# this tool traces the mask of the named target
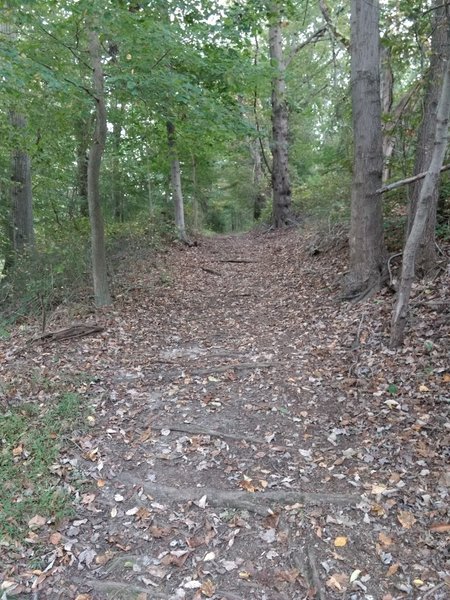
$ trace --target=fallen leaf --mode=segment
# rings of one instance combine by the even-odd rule
[[[52,545],[57,545],[61,542],[62,536],[59,532],[55,532],[50,535],[49,540]]]
[[[358,579],[361,574],[361,570],[355,569],[357,570],[354,570],[350,577],[350,583],[352,583]]]
[[[326,585],[332,589],[339,591],[345,591],[348,583],[349,582],[349,578],[346,574],[342,573],[336,573],[327,580]]]
[[[201,587],[201,593],[206,597],[211,598],[215,593],[215,586],[212,581],[209,579],[204,582],[203,583]]]
[[[396,574],[400,566],[399,562],[394,564],[389,567],[389,568],[387,572],[387,576],[392,576]]]
[[[397,518],[403,528],[408,529],[409,529],[413,526],[416,521],[416,518],[410,512],[406,511],[399,511],[398,515],[397,513]]]
[[[379,536],[378,537],[379,542],[384,546],[390,546],[393,542],[392,538],[383,532],[380,532]]]
[[[35,515],[34,517],[29,520],[28,525],[30,529],[36,529],[41,527],[46,524],[46,519],[43,517],[39,515]]]
[[[346,537],[337,537],[334,541],[334,545],[337,547],[342,547],[346,546],[347,542],[348,541]]]

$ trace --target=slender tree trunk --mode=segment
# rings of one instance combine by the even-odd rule
[[[26,151],[19,147],[22,145],[18,142],[16,148],[12,153],[11,176],[11,200],[12,222],[12,247],[14,251],[21,252],[25,250],[34,248],[33,208],[32,197],[31,162],[29,155]],[[10,111],[10,121],[18,140],[23,133],[26,127],[26,120],[23,115],[15,111]]]
[[[177,152],[175,126],[170,120],[167,123],[168,145],[171,164],[171,186],[174,205],[175,217],[175,223],[179,239],[187,243],[187,238],[185,229],[184,212],[184,203],[182,191],[181,176],[181,170]]]
[[[116,117],[113,124],[113,129],[112,133],[113,143],[112,178],[111,184],[112,186],[112,200],[114,216],[115,220],[119,222],[124,222],[124,209],[123,196],[121,186],[120,162],[119,158],[121,141],[121,125],[120,120]]]
[[[434,4],[435,8],[434,13],[431,43],[431,58],[427,78],[423,117],[419,130],[414,169],[415,174],[428,170],[433,150],[435,135],[436,114],[445,68],[449,55],[450,34],[449,29],[449,6],[444,6],[441,0],[435,0]],[[439,187],[435,187],[434,194],[430,200],[431,204],[427,219],[424,235],[421,239],[417,255],[417,266],[421,273],[428,273],[434,268],[436,261],[435,238],[436,216],[439,193]],[[411,233],[423,182],[419,181],[411,186],[407,230],[407,234]]]
[[[397,347],[403,342],[410,296],[415,274],[416,259],[426,228],[436,191],[439,185],[440,174],[448,144],[450,109],[450,60],[448,60],[441,88],[441,92],[436,115],[435,134],[435,139],[429,168],[422,185],[413,223],[404,248],[401,278],[397,300],[393,313],[391,331],[391,345]]]
[[[273,69],[271,102],[272,106],[272,154],[273,158],[272,171],[273,217],[273,223],[276,228],[285,227],[292,223],[291,208],[291,189],[288,166],[288,135],[289,131],[288,116],[288,108],[286,96],[286,66],[282,43],[282,25],[281,2],[277,0],[271,4],[271,20],[269,30],[269,48],[271,64]]]
[[[103,71],[101,61],[101,47],[98,33],[90,29],[88,33],[89,43],[89,50],[93,71],[93,86],[96,110],[95,130],[89,154],[88,167],[88,198],[91,229],[92,263],[95,304],[100,307],[112,304],[108,283],[104,234],[104,225],[100,199],[100,173],[102,158],[106,142],[107,126],[104,92]]]
[[[84,118],[80,117],[75,124],[75,134],[77,142],[77,192],[79,205],[79,209],[81,216],[86,217],[89,215],[87,182],[88,175],[89,145],[92,123],[92,117]]]
[[[254,191],[253,206],[253,217],[256,222],[260,217],[265,204],[265,199],[263,191],[263,185],[264,177],[262,167],[262,161],[260,143],[260,139],[250,140],[250,151],[253,163],[253,187]]]
[[[198,187],[197,174],[197,163],[196,159],[195,154],[192,154],[192,190],[193,220],[193,228],[195,232],[199,231],[200,224],[199,213]]]
[[[393,101],[393,95],[394,77],[391,62],[391,51],[390,47],[382,46],[380,60],[381,64],[380,83],[381,105],[382,115],[387,117],[391,113]],[[390,177],[390,162],[395,146],[395,138],[392,134],[392,130],[389,126],[390,124],[386,123],[383,128],[382,149],[383,147],[383,161],[382,180],[384,184]]]
[[[348,296],[358,299],[363,297],[372,290],[379,286],[383,275],[385,250],[384,246],[381,195],[376,191],[381,187],[383,166],[379,63],[379,2],[362,3],[358,0],[352,0],[351,41],[352,66],[351,71],[354,150],[354,164],[351,206],[350,247],[350,271]]]

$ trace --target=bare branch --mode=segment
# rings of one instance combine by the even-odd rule
[[[330,13],[328,5],[326,0],[319,0],[319,5],[323,16],[329,30],[337,41],[338,41],[344,46],[347,51],[350,51],[350,41],[340,32],[339,32],[332,19]]]
[[[376,192],[380,194],[390,191],[424,178],[427,175],[428,171],[424,171],[414,176],[389,184],[378,189]],[[441,167],[440,172],[446,171],[450,169],[450,163]]]

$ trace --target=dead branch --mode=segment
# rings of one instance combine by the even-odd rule
[[[33,343],[41,341],[47,342],[56,341],[60,341],[68,339],[83,337],[104,331],[104,327],[97,325],[78,324],[59,330],[45,333],[38,337],[32,339],[29,343]]]
[[[247,263],[253,263],[258,262],[250,259],[249,259],[223,259],[218,262],[225,263],[238,263],[236,264],[242,263],[246,264]]]
[[[350,51],[350,40],[340,32],[338,30],[331,17],[330,13],[329,8],[325,0],[319,0],[319,5],[323,16],[328,28],[336,40],[340,42],[344,47],[348,51]]]
[[[393,190],[421,179],[425,178],[428,172],[427,171],[418,174],[414,176],[389,184],[378,189],[376,193],[382,194],[389,191]],[[441,173],[450,169],[450,164],[442,166],[440,170]]]
[[[97,591],[104,592],[110,591],[113,592],[126,592],[128,598],[130,594],[144,594],[149,595],[151,591],[151,597],[155,599],[168,600],[167,594],[162,594],[153,588],[134,585],[129,582],[124,582],[104,580],[99,580],[84,578],[75,578],[73,581],[78,584],[88,587]]]
[[[256,369],[261,368],[268,368],[275,367],[277,363],[259,362],[252,362],[250,363],[245,363],[225,365],[216,367],[212,367],[204,369],[200,369],[192,371],[192,375],[207,375],[213,373],[219,373],[236,370]]]
[[[202,497],[206,495],[209,506],[223,508],[231,508],[239,510],[246,510],[266,517],[270,505],[277,504],[292,505],[298,503],[312,505],[328,504],[347,505],[360,501],[360,495],[350,494],[314,493],[298,491],[274,490],[255,493],[236,491],[223,490],[207,487],[173,487],[146,482],[130,473],[122,473],[119,478],[122,483],[142,487],[145,493],[151,496],[155,496],[160,500],[183,502],[196,502]]]
[[[165,429],[178,432],[187,433],[195,435],[207,435],[213,437],[230,439],[236,441],[270,446],[270,444],[263,439],[250,437],[244,437],[230,433],[223,432],[216,430],[212,430],[195,426],[190,426],[186,424],[173,425],[163,425],[155,424],[154,427],[160,429]],[[294,449],[292,448],[284,447],[282,448],[291,451]],[[276,447],[281,448],[278,444]]]
[[[200,266],[201,269],[206,272],[217,276],[223,276],[219,272],[212,269],[206,267]]]

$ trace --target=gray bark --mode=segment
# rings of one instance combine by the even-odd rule
[[[436,114],[435,133],[435,139],[429,168],[422,185],[413,223],[405,245],[403,254],[402,271],[397,300],[392,316],[391,337],[391,345],[397,347],[403,342],[410,296],[415,274],[416,259],[426,228],[435,195],[439,185],[440,174],[448,144],[450,108],[450,61],[448,59],[443,81],[441,85],[441,92]]]
[[[175,215],[175,223],[179,239],[184,242],[187,242],[187,238],[185,229],[184,210],[184,201],[182,191],[180,164],[176,146],[176,137],[175,126],[171,121],[167,121],[167,127],[168,143],[171,166],[171,186]]]
[[[379,59],[380,50],[379,33],[379,2],[362,3],[358,0],[352,0],[351,11],[351,69],[354,153],[354,165],[351,204],[350,247],[350,274],[348,284],[348,296],[356,299],[361,298],[379,285],[383,276],[385,252],[383,234],[383,222],[381,196],[376,191],[381,187],[382,175],[382,140]]]
[[[393,95],[394,77],[391,64],[391,51],[389,47],[382,46],[380,60],[381,65],[380,82],[381,108],[382,114],[386,116],[390,115],[393,102]],[[392,129],[389,122],[384,124],[382,145],[383,149],[383,161],[382,179],[383,183],[389,179],[390,175],[390,162],[395,146],[395,138],[392,134]]]
[[[112,303],[108,284],[104,235],[104,225],[100,197],[100,174],[102,158],[106,141],[107,129],[106,110],[104,96],[104,89],[103,72],[101,60],[101,49],[99,37],[96,31],[88,30],[89,50],[93,72],[93,89],[95,100],[96,113],[95,122],[95,129],[91,147],[89,152],[88,169],[88,199],[91,230],[91,247],[93,280],[95,304],[99,307],[108,305]]]
[[[281,4],[278,0],[271,4],[271,15],[269,31],[269,48],[271,65],[274,71],[271,84],[272,88],[271,100],[272,106],[272,154],[273,158],[272,171],[273,217],[273,223],[276,228],[285,227],[292,223],[291,210],[291,189],[288,166],[288,135],[289,131],[288,118],[288,108],[286,96],[286,66],[282,43],[282,31]]]
[[[121,182],[120,163],[119,157],[121,142],[121,132],[122,128],[120,122],[117,117],[114,121],[112,134],[113,142],[112,173],[111,187],[112,185],[112,202],[115,221],[124,222],[124,206]]]
[[[33,219],[31,167],[31,161],[28,152],[20,147],[21,143],[17,143],[17,147],[12,151],[11,178],[12,244],[13,251],[22,252],[27,249],[33,249],[35,240],[34,236]],[[17,138],[19,139],[26,127],[26,120],[23,115],[14,111],[10,111],[10,121]]]
[[[250,140],[250,149],[253,165],[253,188],[254,192],[253,203],[253,215],[255,220],[259,220],[266,201],[263,190],[264,180],[264,176],[262,166],[262,159],[260,143],[260,139]]]
[[[80,117],[75,124],[75,135],[77,143],[77,194],[80,214],[85,217],[89,216],[87,181],[88,176],[89,144],[92,123],[92,119]]]
[[[435,0],[434,5],[433,31],[431,41],[431,58],[426,83],[423,118],[419,130],[414,169],[415,174],[428,170],[433,150],[435,134],[436,113],[444,74],[446,61],[449,54],[448,48],[450,43],[449,22],[449,6],[444,6],[441,0]],[[425,231],[420,243],[417,255],[417,267],[423,273],[429,272],[434,268],[436,261],[435,239],[436,217],[439,190],[437,186],[431,198]],[[411,188],[408,216],[407,235],[411,232],[423,183],[419,180]]]

